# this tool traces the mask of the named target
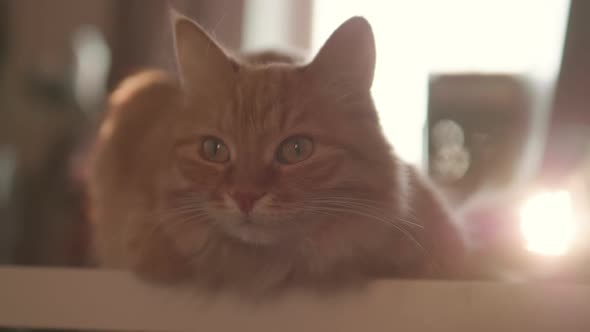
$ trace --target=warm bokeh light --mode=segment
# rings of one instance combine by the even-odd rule
[[[575,234],[576,228],[576,224],[572,206],[570,193],[566,191],[558,191],[541,193],[531,197],[522,207],[520,213],[520,227],[526,242],[527,249],[532,252],[543,255],[554,256],[564,255],[568,250],[572,244]]]

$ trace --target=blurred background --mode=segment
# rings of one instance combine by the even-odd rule
[[[590,223],[588,219],[589,150],[590,60],[590,2],[583,0],[393,0],[176,0],[169,3],[197,21],[231,51],[272,49],[295,50],[311,58],[333,30],[352,15],[364,15],[373,26],[377,44],[377,68],[373,92],[385,134],[403,159],[422,169],[434,180],[460,217],[462,229],[479,257],[481,277],[502,280],[545,279],[590,282]],[[174,71],[172,39],[167,15],[167,0],[0,0],[0,264],[63,266],[83,266],[85,237],[82,189],[75,180],[76,152],[89,137],[99,118],[105,97],[124,76],[146,67],[156,67]]]

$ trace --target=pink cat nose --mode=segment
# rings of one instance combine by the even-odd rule
[[[266,194],[264,192],[248,191],[235,191],[229,194],[236,203],[242,212],[247,213],[251,212],[256,202]]]

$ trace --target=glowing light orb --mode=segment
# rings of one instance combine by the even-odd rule
[[[544,192],[531,197],[522,207],[520,211],[520,228],[526,242],[527,250],[539,254],[550,256],[557,256],[564,255],[570,248],[573,242],[576,230],[576,223],[572,206],[570,193],[566,191],[558,191],[556,192]]]

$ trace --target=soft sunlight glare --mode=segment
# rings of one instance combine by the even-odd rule
[[[570,193],[566,191],[559,191],[555,192],[547,192],[538,194],[530,198],[522,207],[520,213],[520,225],[528,250],[535,253],[550,256],[557,256],[564,255],[568,250],[572,244],[575,234],[576,228],[576,224],[573,211]]]
[[[444,0],[391,0],[315,0],[313,11],[312,55],[314,54],[338,25],[353,15],[364,15],[373,26],[377,47],[377,61],[375,79],[372,91],[385,134],[395,147],[397,154],[410,163],[421,166],[424,160],[424,129],[427,108],[429,75],[436,73],[453,73],[470,72],[524,74],[537,81],[552,81],[557,73],[566,24],[569,0]]]

